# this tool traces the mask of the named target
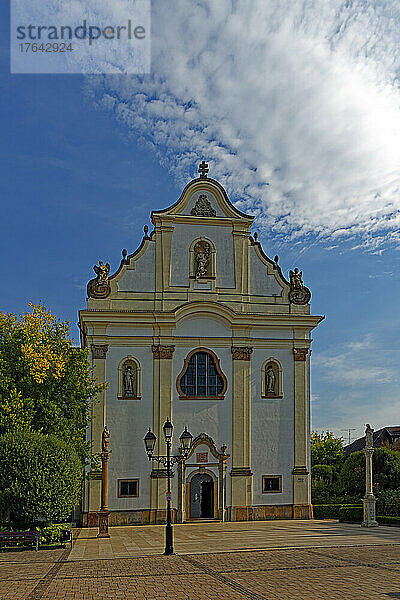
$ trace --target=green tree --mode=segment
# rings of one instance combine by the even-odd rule
[[[375,485],[375,491],[379,494],[379,490],[395,490],[400,488],[400,453],[392,450],[386,447],[375,448],[373,456],[373,482]],[[363,451],[359,451],[351,454],[346,460],[340,473],[340,483],[344,492],[351,495],[363,496],[365,492],[365,456]]]
[[[10,512],[13,519],[29,523],[38,517],[48,520],[54,520],[67,518],[79,501],[81,489],[82,475],[82,461],[72,447],[62,440],[53,435],[47,435],[24,431],[26,432],[13,432],[0,436],[0,511],[4,513]]]
[[[338,482],[339,473],[344,461],[345,457],[343,449],[343,437],[338,438],[334,436],[333,432],[328,431],[324,432],[313,431],[311,435],[312,491],[312,499],[313,503],[328,503],[336,500],[341,491]]]
[[[311,461],[312,467],[319,465],[327,465],[332,467],[332,473],[334,479],[344,462],[345,456],[343,449],[343,438],[334,436],[333,432],[328,431],[319,433],[318,431],[313,431],[311,435]]]
[[[85,441],[85,431],[90,419],[92,403],[99,392],[106,386],[97,382],[88,361],[88,353],[86,349],[72,348],[72,342],[69,338],[70,332],[68,322],[62,322],[43,306],[30,304],[30,310],[16,317],[12,314],[0,314],[0,435],[8,431],[16,432],[26,430],[56,435],[71,444],[82,458],[88,456],[89,450]]]

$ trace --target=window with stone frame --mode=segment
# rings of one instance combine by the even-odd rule
[[[262,477],[262,493],[278,493],[282,492],[282,475],[266,475]]]
[[[200,349],[191,352],[185,360],[184,368],[178,378],[177,382],[177,386],[180,398],[218,398],[222,399],[227,387],[227,382],[225,377],[220,368],[218,359],[212,351],[204,349]]]
[[[139,479],[118,479],[118,498],[139,497]]]

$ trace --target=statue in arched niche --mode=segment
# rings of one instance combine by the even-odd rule
[[[276,393],[276,375],[273,367],[270,363],[266,368],[265,377],[265,382],[266,394],[269,395],[275,395]]]
[[[195,258],[195,275],[196,279],[209,276],[209,266],[210,262],[211,248],[209,243],[205,241],[197,242],[194,248]]]
[[[130,363],[125,363],[123,371],[123,396],[127,398],[128,397],[135,397],[136,395],[137,380],[136,375],[136,370],[135,366]]]

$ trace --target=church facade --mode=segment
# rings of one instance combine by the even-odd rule
[[[255,235],[248,232],[254,220],[233,206],[221,184],[207,176],[207,165],[202,161],[199,177],[188,184],[177,202],[150,215],[154,230],[149,234],[147,227],[139,248],[129,256],[125,250],[118,271],[110,276],[108,262],[95,267],[97,277],[88,283],[87,308],[79,314],[82,345],[89,348],[97,379],[108,382],[108,387],[95,404],[89,436],[94,453],[100,453],[102,429],[107,425],[111,435],[108,486],[109,524],[164,523],[166,512],[166,471],[162,464],[148,460],[142,439],[150,426],[157,438],[154,454],[166,454],[162,427],[167,417],[174,423],[173,455],[179,455],[179,437],[186,426],[194,438],[188,458],[180,461],[173,475],[172,502],[176,522],[198,519],[241,520],[277,518],[312,518],[310,487],[310,354],[311,332],[324,317],[310,315],[310,292],[304,285],[299,270],[290,271],[290,282],[284,278],[277,259],[268,259]],[[83,508],[84,524],[94,525],[100,505],[101,478],[94,465],[87,478]]]

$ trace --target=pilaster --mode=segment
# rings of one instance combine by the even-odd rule
[[[156,344],[152,346],[153,356],[153,376],[154,380],[153,393],[153,430],[157,438],[154,453],[156,455],[166,455],[166,446],[164,438],[163,427],[165,421],[167,417],[172,421],[172,359],[175,346]],[[166,470],[154,462],[150,480],[150,498],[151,510],[165,510],[165,495],[167,487],[166,474]]]
[[[106,391],[104,390],[97,396],[96,401],[92,405],[91,435],[92,451],[95,455],[102,451],[102,434],[105,423],[105,413]],[[91,344],[90,348],[92,357],[92,362],[94,374],[99,382],[102,383],[106,381],[106,359],[108,348],[108,344]],[[98,512],[101,501],[101,481],[98,479],[90,479],[88,483],[88,508],[89,512],[94,511]]]
[[[304,344],[303,348],[297,346],[293,348],[294,368],[294,458],[293,481],[293,514],[294,518],[312,518],[312,513],[308,451],[309,443],[309,434],[308,430],[309,412],[308,373],[308,363],[307,358],[309,351],[309,347]]]
[[[252,473],[250,467],[251,421],[250,394],[251,354],[253,349],[249,347],[235,347],[231,347],[232,355],[232,457],[231,484],[231,507],[243,507],[252,505]]]

